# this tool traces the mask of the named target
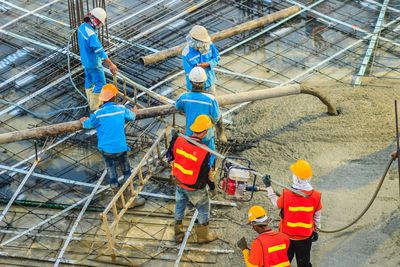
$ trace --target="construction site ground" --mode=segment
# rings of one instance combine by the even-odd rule
[[[361,29],[372,33],[384,1],[304,1],[296,3],[313,6],[314,13],[303,8],[301,13],[281,25],[273,24],[234,36],[216,43],[222,54],[217,73],[217,95],[251,91],[294,83],[299,83],[319,90],[339,109],[339,116],[328,115],[326,106],[314,96],[302,94],[258,101],[246,106],[221,107],[228,144],[217,143],[217,150],[223,154],[251,159],[253,168],[288,186],[292,180],[289,166],[300,158],[309,161],[313,170],[312,185],[322,192],[322,228],[326,230],[341,228],[358,216],[371,198],[396,146],[394,100],[400,100],[399,65],[398,22],[386,25],[398,19],[397,0],[393,2],[385,17],[385,29],[379,36],[389,41],[379,40],[367,71],[358,86],[353,86],[369,43]],[[63,266],[174,266],[181,245],[173,241],[174,185],[170,178],[170,170],[162,163],[141,192],[147,200],[145,206],[127,211],[118,226],[114,262],[109,251],[104,223],[100,216],[112,198],[110,189],[96,194],[77,225],[73,228],[84,202],[76,209],[64,210],[90,195],[103,173],[104,163],[98,150],[95,131],[89,130],[37,139],[40,161],[34,173],[23,187],[19,196],[0,222],[0,266],[53,266],[58,259]],[[87,103],[71,85],[65,53],[58,50],[67,46],[70,29],[65,24],[68,20],[68,7],[64,0],[21,20],[0,30],[0,133],[8,132],[75,120],[88,115]],[[138,57],[182,43],[193,24],[202,24],[213,33],[288,7],[294,1],[129,1],[106,1],[112,43],[105,49],[124,75],[171,101],[187,90],[179,56],[148,66],[141,66]],[[311,261],[314,266],[400,266],[400,197],[397,161],[394,161],[375,201],[367,212],[355,225],[338,233],[321,233],[318,241],[312,244]],[[217,173],[216,180],[219,188],[218,203],[212,205],[210,227],[220,235],[217,241],[202,245],[196,244],[191,235],[178,266],[245,266],[241,251],[235,245],[244,235],[249,244],[257,235],[247,223],[247,211],[253,205],[264,206],[273,219],[273,226],[276,231],[280,218],[264,192],[255,192],[252,202],[236,202],[224,198]],[[1,213],[35,160],[35,144],[32,139],[0,145],[0,185]],[[145,119],[125,125],[131,166],[135,168],[163,130],[174,123],[182,129],[186,126],[184,116]],[[46,1],[20,1],[0,1],[0,21],[6,23],[44,5]],[[82,92],[85,85],[80,60],[71,58],[72,78]],[[145,107],[163,104],[159,99],[142,93],[137,102]],[[184,223],[186,231],[195,210],[189,206]],[[137,86],[127,82],[127,94],[132,98]],[[139,14],[126,21],[123,11]],[[161,28],[156,26],[175,16],[179,16]],[[99,190],[106,188],[108,181],[106,176]],[[63,108],[72,108],[55,114],[49,112]],[[123,92],[123,80],[119,80],[118,89]],[[190,7],[201,2],[202,6],[194,10]],[[38,228],[20,235],[34,225]],[[111,211],[106,217],[111,221],[114,215]],[[276,192],[282,191],[281,187],[273,185]],[[218,158],[216,167],[220,169],[221,162]],[[107,75],[107,81],[112,83],[112,77]],[[66,239],[70,244],[63,250]]]

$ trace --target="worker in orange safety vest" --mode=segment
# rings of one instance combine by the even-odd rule
[[[174,160],[172,164],[172,172],[177,181],[175,197],[176,198],[175,215],[175,225],[174,229],[175,233],[175,241],[181,242],[184,235],[182,222],[186,205],[190,202],[195,206],[198,212],[198,218],[195,225],[195,231],[198,243],[204,243],[216,240],[219,237],[214,233],[209,232],[210,203],[209,200],[209,191],[206,186],[211,190],[212,194],[216,194],[215,184],[211,181],[209,176],[210,170],[210,153],[204,149],[191,143],[181,136],[177,137],[173,146],[173,156],[170,160]],[[213,125],[211,119],[207,115],[203,114],[198,116],[190,127],[193,132],[191,139],[200,143],[209,130]]]
[[[290,266],[290,263],[288,259],[287,252],[290,242],[288,236],[285,234],[276,232],[269,228],[268,224],[271,220],[266,211],[260,206],[252,206],[248,212],[248,222],[259,235],[252,243],[250,251],[249,251],[246,240],[244,237],[238,241],[237,246],[242,250],[247,267],[256,267],[260,266],[269,267],[283,267]]]
[[[311,267],[310,256],[311,246],[313,242],[318,240],[318,233],[321,226],[320,222],[322,205],[321,202],[321,192],[314,189],[309,182],[312,175],[312,171],[309,163],[303,160],[299,160],[294,164],[289,167],[293,173],[292,177],[293,181],[292,188],[300,191],[309,196],[307,198],[286,189],[285,188],[278,199],[271,186],[271,178],[267,175],[262,178],[267,187],[268,195],[274,207],[281,209],[280,232],[287,234],[290,240],[290,245],[288,251],[288,256],[290,263],[295,255],[298,267]]]

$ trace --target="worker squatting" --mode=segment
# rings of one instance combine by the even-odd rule
[[[318,239],[318,232],[320,228],[321,208],[321,193],[313,188],[309,182],[313,172],[308,162],[300,160],[290,167],[293,177],[293,188],[307,195],[307,198],[286,189],[278,196],[271,187],[271,180],[267,174],[262,178],[267,187],[268,196],[274,207],[281,210],[279,232],[276,232],[269,227],[270,217],[261,206],[252,206],[248,212],[248,223],[260,235],[252,242],[250,250],[244,237],[236,243],[243,253],[246,266],[267,266],[280,267],[289,266],[295,255],[297,266],[306,267],[311,266],[310,259],[311,244]],[[106,63],[113,74],[117,73],[118,69],[106,55],[98,38],[96,28],[105,22],[106,12],[100,8],[94,8],[78,28],[78,39],[82,64],[85,69],[85,87],[90,107],[93,112],[90,116],[81,118],[82,126],[87,129],[96,128],[98,141],[98,149],[102,154],[108,174],[110,187],[114,195],[119,191],[121,186],[131,173],[124,127],[126,121],[134,121],[137,113],[137,107],[130,109],[117,104],[117,88],[112,84],[106,84],[102,63]],[[219,107],[215,97],[216,93],[215,86],[216,77],[213,68],[218,64],[220,57],[217,49],[212,42],[207,30],[201,26],[197,25],[192,28],[187,37],[187,45],[182,54],[183,67],[185,71],[188,92],[181,95],[176,102],[176,109],[184,111],[186,118],[186,134],[189,140],[196,141],[215,151],[215,134],[223,142],[227,141],[222,127]],[[176,200],[175,212],[174,237],[177,242],[182,242],[184,235],[183,223],[184,213],[188,202],[192,203],[198,211],[198,218],[194,227],[197,243],[211,242],[219,238],[216,234],[209,231],[210,210],[210,199],[216,196],[217,190],[213,179],[214,175],[215,155],[180,136],[174,135],[166,155],[172,166],[172,172],[176,182],[175,196]],[[145,204],[145,199],[137,197],[128,209]],[[117,164],[120,168],[123,176],[122,184],[117,178]],[[123,208],[120,198],[116,206]]]

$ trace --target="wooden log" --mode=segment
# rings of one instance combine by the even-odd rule
[[[282,19],[294,14],[300,10],[300,6],[292,6],[287,8],[254,20],[243,23],[234,27],[223,30],[210,35],[213,42],[217,42],[224,39],[228,38],[246,31],[252,30],[265,25],[272,22]],[[183,43],[174,47],[163,50],[140,58],[140,61],[144,66],[158,62],[167,58],[180,55],[185,47],[187,43]]]
[[[298,94],[302,93],[312,95],[318,97],[328,108],[328,113],[332,115],[338,115],[336,108],[333,104],[331,104],[328,98],[316,90],[314,89],[297,84],[295,85],[283,86],[253,91],[217,96],[216,98],[220,106],[224,106],[272,98]],[[0,144],[9,143],[34,138],[38,138],[81,130],[83,128],[79,120],[56,124],[35,128],[0,134]],[[151,107],[138,110],[136,120],[151,118],[159,116],[169,115],[178,112],[173,105],[161,105],[159,106]]]

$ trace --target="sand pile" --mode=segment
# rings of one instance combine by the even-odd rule
[[[352,88],[342,84],[325,84],[315,87],[325,94],[342,111],[339,117],[329,116],[325,106],[316,98],[309,95],[290,96],[253,103],[235,117],[233,126],[227,132],[228,138],[248,139],[256,142],[256,147],[242,152],[241,156],[252,160],[253,167],[288,185],[291,183],[291,173],[288,167],[298,159],[304,159],[310,162],[314,172],[312,184],[322,192],[323,211],[322,224],[324,229],[335,229],[345,225],[360,213],[371,197],[390,157],[391,152],[395,149],[394,140],[395,134],[394,99],[400,99],[400,89],[391,82],[383,83],[375,80],[373,85]],[[398,255],[400,247],[400,233],[399,184],[395,161],[374,204],[364,217],[354,226],[340,233],[334,234],[321,234],[318,242],[314,244],[312,252],[312,263],[316,266],[400,266],[400,259]],[[264,206],[278,222],[278,212],[272,210],[272,206],[264,193],[258,193],[251,203],[245,203],[238,209],[222,211],[232,221],[221,234],[222,238],[233,246],[241,236],[247,236],[249,244],[257,234],[249,227],[245,226],[247,211],[250,206],[256,204]],[[230,266],[244,266],[241,253],[238,252],[223,259],[235,263]],[[276,191],[282,191],[279,187],[275,186]]]

